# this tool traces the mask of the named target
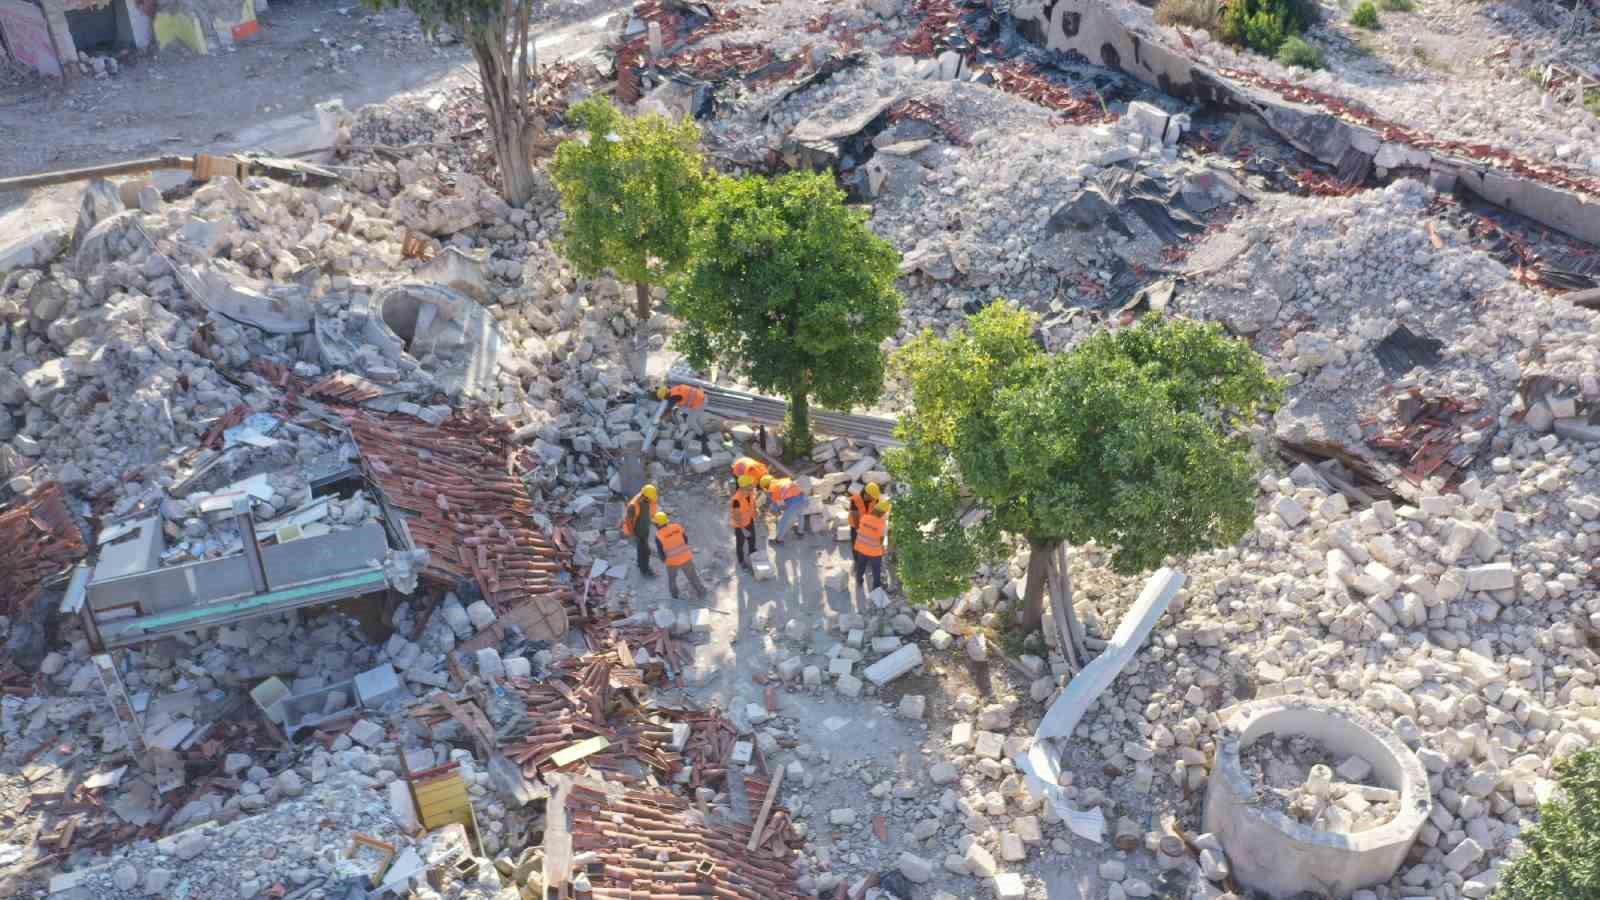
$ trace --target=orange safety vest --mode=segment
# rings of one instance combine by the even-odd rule
[[[733,494],[731,502],[731,523],[733,527],[738,528],[748,527],[753,523],[755,515],[754,495],[742,489]]]
[[[857,537],[853,547],[856,552],[868,557],[881,557],[884,553],[884,541],[887,524],[883,516],[873,511],[862,516],[858,524]]]
[[[789,499],[800,496],[804,491],[789,478],[772,481],[768,490],[770,499],[773,505],[781,506]]]
[[[765,464],[747,457],[742,457],[735,460],[732,466],[733,476],[737,479],[745,475],[750,475],[753,482],[758,483],[762,477],[768,474],[768,469]]]
[[[857,528],[861,519],[870,509],[864,493],[859,491],[849,494],[852,509],[849,514],[848,521],[851,528]]]
[[[690,385],[680,384],[671,388],[668,394],[669,398],[676,400],[677,404],[688,410],[699,410],[705,405],[706,397],[704,390]]]
[[[671,523],[659,529],[657,533],[657,538],[661,543],[665,558],[665,565],[671,568],[679,567],[693,560],[692,553],[686,542],[686,538],[682,526],[676,523]]]
[[[636,527],[639,519],[644,501],[644,496],[640,493],[633,496],[629,501],[625,509],[625,513],[621,525],[622,530],[625,535],[634,536]],[[657,511],[657,502],[652,499],[649,503],[650,516],[652,520]]]

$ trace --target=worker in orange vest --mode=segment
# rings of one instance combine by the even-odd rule
[[[703,389],[688,384],[680,384],[669,387],[664,385],[658,388],[657,393],[658,399],[666,401],[668,414],[679,408],[687,412],[686,421],[696,433],[703,433],[703,423],[700,411],[706,404],[706,395]]]
[[[882,560],[887,542],[888,518],[892,504],[886,499],[881,499],[862,516],[857,527],[857,535],[852,545],[854,581],[857,593],[862,592],[864,575],[870,569],[873,576],[873,586],[875,590],[882,587]]]
[[[739,485],[743,476],[750,476],[752,486],[758,484],[763,477],[769,474],[768,468],[764,463],[749,457],[740,457],[734,461],[731,468],[734,482]]]
[[[846,496],[851,507],[848,519],[850,531],[850,539],[853,546],[856,539],[860,519],[881,496],[881,489],[877,483],[868,482],[862,490],[851,492]]]
[[[748,557],[756,551],[754,524],[755,518],[756,496],[754,490],[755,480],[747,474],[739,477],[738,482],[739,486],[732,496],[730,503],[730,521],[735,533],[738,565],[750,571],[754,571]]]
[[[683,573],[699,599],[705,599],[706,589],[698,574],[683,526],[677,523],[670,523],[666,512],[657,512],[652,519],[657,527],[656,546],[667,571],[669,592],[673,599],[679,599],[677,584],[679,572]]]
[[[659,494],[654,484],[646,484],[627,503],[621,525],[623,533],[633,538],[636,544],[637,562],[641,574],[651,578],[655,575],[650,565],[649,540],[652,520],[658,512],[657,498]],[[648,508],[648,518],[645,513],[646,504]]]
[[[803,489],[790,478],[775,479],[770,475],[762,477],[759,482],[761,489],[767,492],[771,508],[779,510],[779,515],[772,543],[782,545],[784,536],[792,524],[796,536],[804,536],[800,520],[807,505],[808,499]]]

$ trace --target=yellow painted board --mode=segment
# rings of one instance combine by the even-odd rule
[[[551,759],[553,766],[560,768],[605,749],[609,746],[609,740],[602,736],[595,736],[569,746],[555,753]]]

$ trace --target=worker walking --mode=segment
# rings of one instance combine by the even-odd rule
[[[808,500],[803,489],[790,478],[775,479],[770,474],[761,478],[759,484],[762,490],[767,491],[771,507],[780,511],[772,543],[781,545],[792,524],[796,536],[803,536],[801,522]]]
[[[868,482],[862,490],[848,493],[848,498],[851,508],[848,519],[850,531],[850,539],[853,546],[857,536],[858,528],[861,518],[880,498],[881,490],[878,484],[874,482]]]
[[[670,523],[666,512],[657,512],[652,519],[657,528],[656,545],[661,559],[667,570],[667,580],[670,594],[673,599],[679,599],[677,584],[680,572],[684,574],[699,599],[704,600],[707,591],[698,575],[683,527],[677,523]]]
[[[753,572],[749,557],[756,549],[754,524],[756,500],[754,489],[754,480],[748,475],[741,475],[738,480],[739,487],[734,493],[730,502],[730,522],[734,530],[736,539],[736,554],[739,566]]]
[[[653,484],[646,484],[627,503],[621,525],[623,533],[633,538],[636,544],[637,564],[641,574],[651,578],[655,575],[650,565],[649,540],[652,522],[658,513],[657,490]],[[648,504],[648,514],[644,511]]]
[[[740,457],[734,461],[731,467],[733,478],[737,486],[741,484],[744,476],[749,475],[751,485],[759,484],[760,480],[769,474],[768,468],[764,463],[749,457]]]
[[[857,593],[863,592],[863,577],[870,568],[872,574],[874,590],[882,587],[882,560],[887,542],[888,521],[891,505],[887,499],[881,499],[862,515],[857,527],[857,535],[852,545],[854,582]]]

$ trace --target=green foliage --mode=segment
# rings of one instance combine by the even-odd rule
[[[900,254],[867,227],[865,214],[848,207],[830,175],[796,172],[771,180],[759,177],[715,179],[691,221],[688,268],[672,285],[668,302],[685,325],[672,342],[698,368],[718,362],[735,369],[758,390],[780,393],[790,399],[791,428],[785,447],[792,456],[810,451],[808,401],[840,410],[875,401],[881,392],[887,358],[879,344],[899,328],[901,299],[895,287]]]
[[[1415,8],[1414,0],[1379,0],[1378,5],[1382,10],[1392,12],[1412,12]]]
[[[626,117],[605,97],[592,97],[572,107],[567,118],[587,132],[587,140],[571,139],[558,146],[551,170],[565,213],[562,248],[565,255],[583,275],[592,276],[609,269],[630,283],[661,284],[684,268],[688,257],[688,225],[691,212],[705,190],[706,178],[698,148],[700,130],[689,120],[674,121],[655,115]]]
[[[1350,23],[1358,27],[1373,30],[1377,30],[1380,26],[1377,8],[1371,0],[1363,0],[1355,8],[1350,18]]]
[[[1521,836],[1529,851],[1502,871],[1494,900],[1600,900],[1600,750],[1592,748],[1556,762],[1555,767],[1562,792],[1560,796],[1541,806],[1539,821]]]
[[[1160,25],[1181,26],[1205,30],[1214,33],[1218,32],[1221,19],[1222,7],[1220,0],[1160,0],[1154,12],[1154,18]]]
[[[1297,34],[1285,40],[1279,49],[1276,58],[1280,64],[1314,70],[1322,68],[1323,60],[1321,51],[1307,42]]]
[[[1223,10],[1221,22],[1221,38],[1228,43],[1248,47],[1268,56],[1275,56],[1285,41],[1291,36],[1299,34],[1317,20],[1315,0],[1233,0]]]
[[[961,592],[979,562],[1003,557],[1018,537],[1037,545],[1097,543],[1113,549],[1112,568],[1129,575],[1156,566],[1167,555],[1181,555],[1233,542],[1253,523],[1254,473],[1246,443],[1234,426],[1277,402],[1282,391],[1247,344],[1227,337],[1217,325],[1151,316],[1128,328],[1096,334],[1064,354],[1048,355],[1031,339],[1035,317],[1011,304],[999,301],[970,319],[968,330],[944,339],[925,332],[900,350],[893,365],[910,386],[911,410],[901,416],[898,435],[906,444],[886,459],[898,485],[895,510],[900,571],[909,596],[920,602]],[[972,513],[982,513],[978,523],[960,524]]]
[[[1585,91],[1582,98],[1582,104],[1593,115],[1600,116],[1600,88],[1593,88]]]

